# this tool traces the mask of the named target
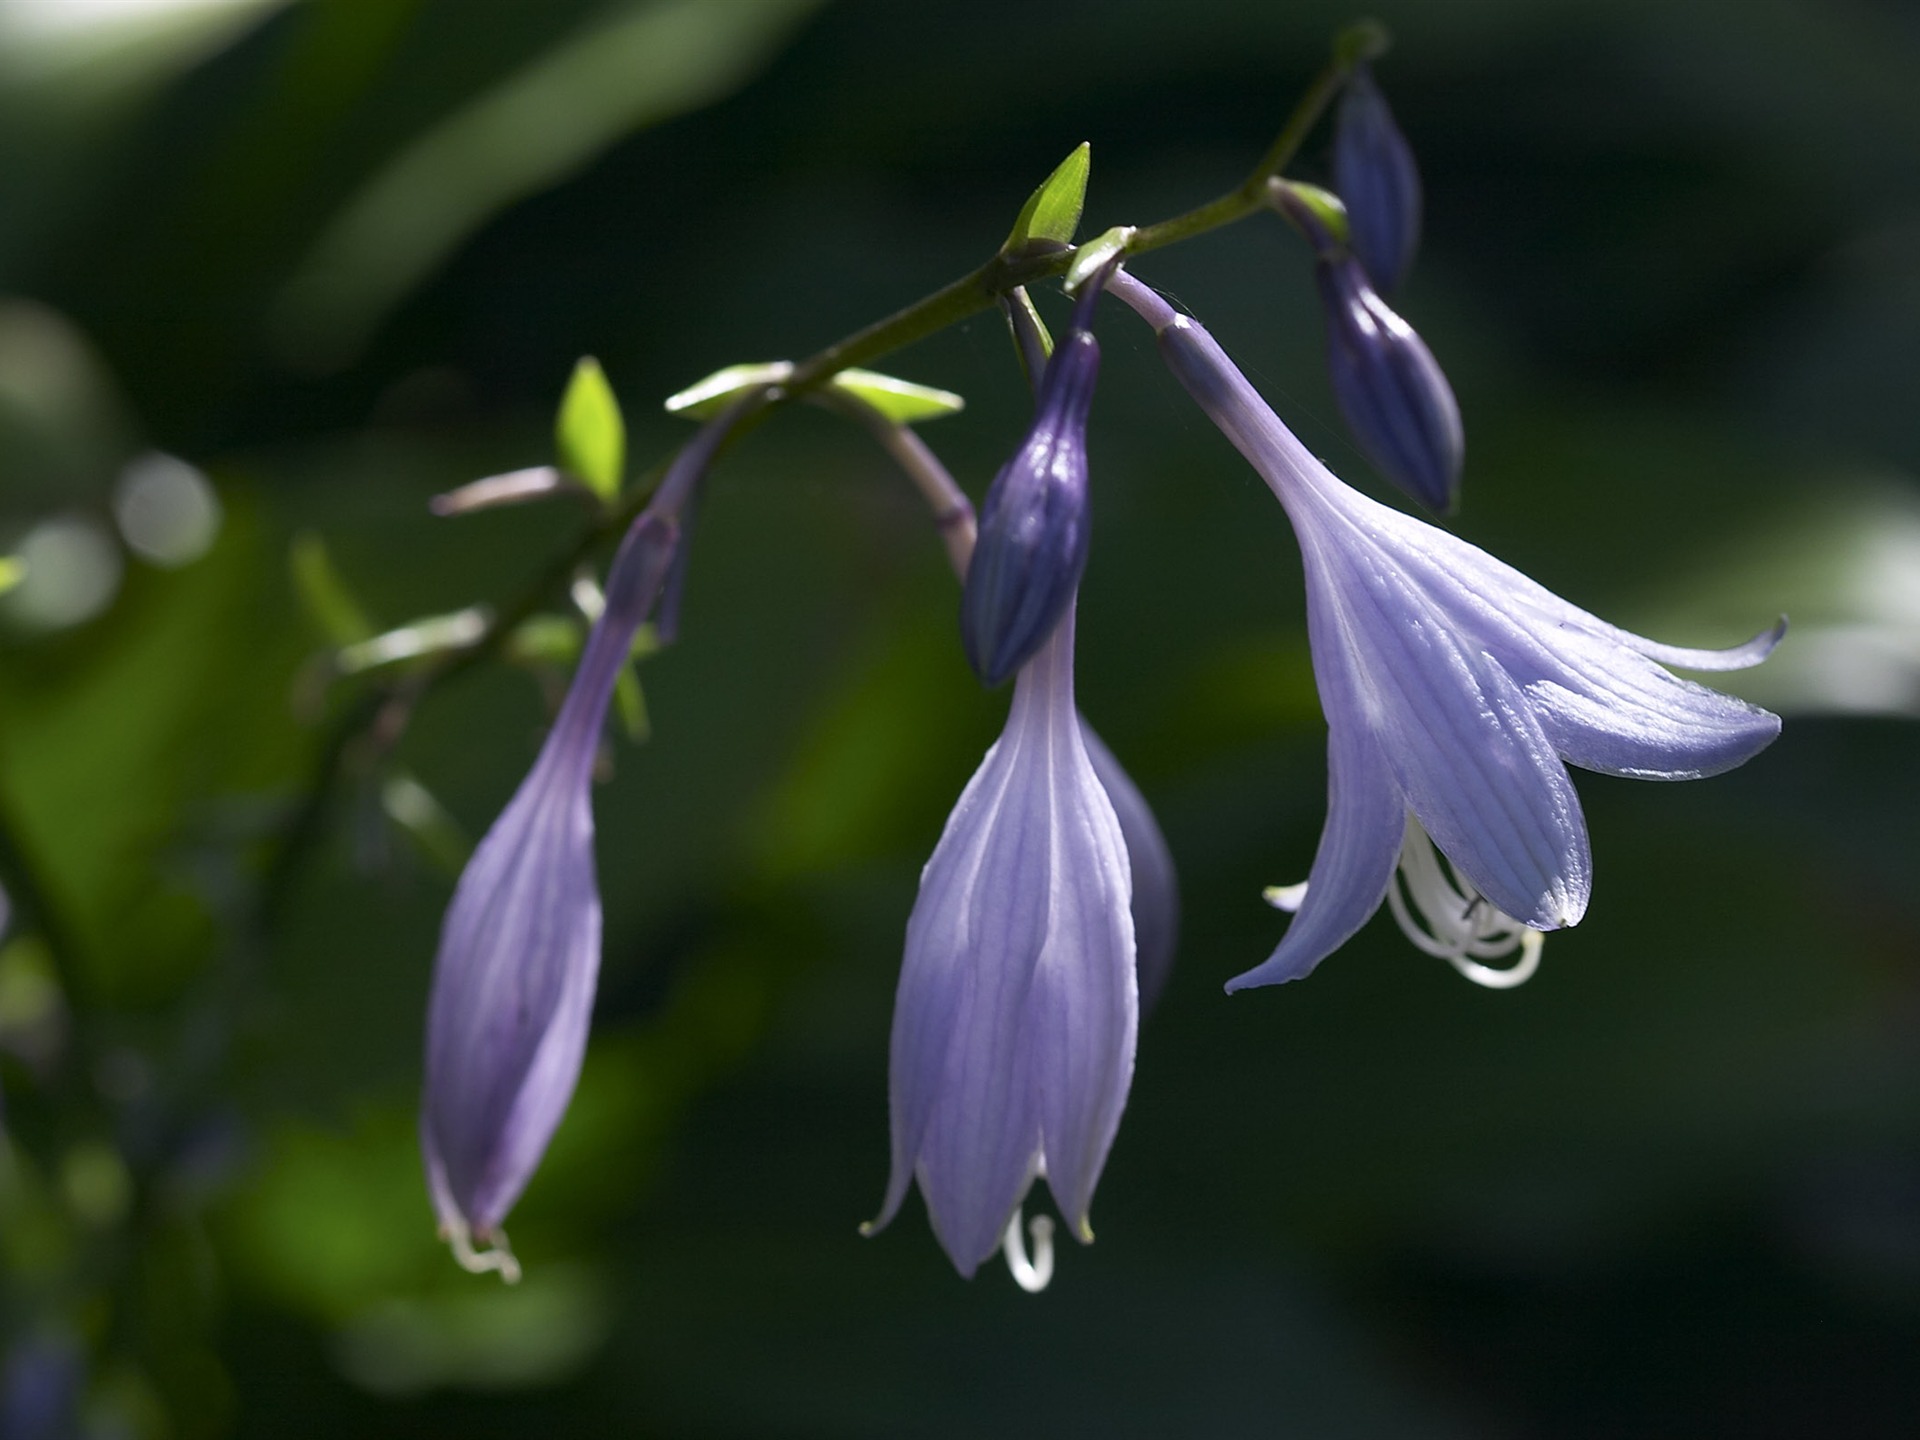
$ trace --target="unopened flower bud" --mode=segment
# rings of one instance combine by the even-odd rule
[[[1323,256],[1316,270],[1327,318],[1330,378],[1341,413],[1370,462],[1397,486],[1434,512],[1449,513],[1456,504],[1464,443],[1459,407],[1443,373],[1419,335],[1376,292],[1358,261],[1347,255]]]
[[[981,508],[978,534],[962,598],[962,639],[970,664],[985,683],[995,686],[1016,673],[1047,641],[1070,604],[1084,569],[1090,537],[1085,429],[1099,366],[1099,346],[1078,314],[1075,323],[1055,348],[1041,384],[1034,423],[1020,448],[995,477]]]
[[[1375,82],[1368,64],[1358,63],[1348,81],[1337,115],[1333,157],[1334,186],[1347,208],[1352,248],[1379,291],[1390,294],[1399,289],[1414,258],[1421,223],[1422,191],[1413,153]]]

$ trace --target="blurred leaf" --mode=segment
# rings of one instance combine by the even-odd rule
[[[514,1287],[470,1286],[425,1297],[385,1299],[352,1318],[336,1338],[335,1355],[346,1375],[365,1388],[383,1395],[413,1395],[444,1386],[490,1391],[556,1383],[585,1363],[605,1336],[613,1311],[604,1277],[584,1265],[543,1265]]]
[[[347,1130],[328,1130],[304,1124],[287,1124],[270,1137],[263,1166],[234,1204],[232,1232],[242,1275],[299,1312],[319,1319],[341,1322],[391,1294],[416,1290],[451,1262],[437,1241],[419,1156],[415,1104],[411,1096],[379,1104],[363,1103]]]
[[[921,385],[891,376],[855,367],[840,371],[832,381],[834,387],[857,397],[897,424],[911,424],[960,412],[966,404],[962,396],[949,391]]]
[[[471,842],[460,825],[432,793],[407,771],[397,771],[387,777],[381,788],[381,806],[388,817],[410,835],[425,853],[445,874],[456,875],[462,870],[471,852]]]
[[[710,103],[740,85],[771,56],[793,26],[820,0],[657,0],[627,7],[581,31],[415,141],[353,197],[322,235],[278,299],[278,338],[289,359],[310,369],[332,369],[350,360],[388,311],[467,236],[512,202],[562,181],[630,131]]]
[[[1071,244],[1081,217],[1090,170],[1090,144],[1082,142],[1028,198],[1001,250],[1006,255],[1061,249]]]
[[[791,361],[734,364],[719,370],[668,398],[664,403],[666,412],[703,420],[718,414],[731,397],[747,389],[783,383],[792,373]]]
[[[412,660],[463,649],[476,643],[485,635],[491,613],[483,606],[472,606],[446,615],[426,617],[340,649],[334,660],[342,674],[356,674]]]
[[[1773,655],[1753,670],[1714,675],[1713,685],[1785,713],[1920,715],[1920,501],[1909,484],[1883,478],[1821,477],[1698,567],[1648,605],[1648,633],[1706,637],[1708,643],[1733,643],[1785,613],[1791,626]]]
[[[24,576],[25,570],[24,563],[16,557],[0,557],[0,594],[3,594],[19,583]]]
[[[618,672],[615,688],[615,701],[622,727],[628,739],[635,744],[643,743],[651,736],[651,727],[643,691],[638,675],[630,665]]]
[[[540,613],[524,621],[512,631],[508,641],[508,650],[513,659],[562,664],[570,664],[579,658],[584,636],[580,625],[573,617]]]
[[[345,647],[371,638],[377,629],[334,566],[323,539],[317,533],[305,532],[295,536],[289,550],[289,562],[294,588],[310,619],[332,647]]]
[[[187,845],[194,825],[210,825],[216,804],[241,793],[289,787],[312,739],[294,724],[286,699],[287,682],[298,666],[299,644],[273,558],[280,542],[264,536],[242,490],[228,492],[230,520],[206,558],[131,593],[87,635],[88,662],[25,686],[0,657],[0,683],[8,697],[0,718],[0,782],[10,794],[16,821],[45,869],[45,888],[113,1000],[165,995],[209,954],[213,900],[230,893],[211,884],[216,853]]]
[[[583,481],[604,500],[612,501],[619,494],[625,462],[625,427],[618,402],[597,359],[585,356],[577,363],[560,406],[556,424],[556,455],[561,469]]]

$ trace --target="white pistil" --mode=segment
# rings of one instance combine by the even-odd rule
[[[1050,1215],[1037,1215],[1028,1223],[1032,1245],[1032,1259],[1028,1255],[1022,1232],[1023,1211],[1017,1207],[1010,1220],[1003,1239],[1003,1252],[1013,1278],[1020,1287],[1029,1293],[1040,1293],[1050,1284],[1054,1268],[1053,1237],[1054,1223]]]
[[[504,1283],[511,1285],[520,1282],[522,1272],[503,1229],[494,1232],[494,1241],[484,1249],[476,1250],[466,1224],[456,1221],[442,1225],[442,1235],[448,1244],[454,1259],[464,1270],[474,1274],[497,1272]]]
[[[1446,960],[1465,977],[1488,988],[1511,988],[1527,981],[1538,968],[1545,936],[1502,912],[1445,861],[1416,820],[1409,816],[1395,878],[1388,888],[1387,899],[1393,915],[1408,939],[1426,953]],[[1478,962],[1502,958],[1517,951],[1518,959],[1504,970]]]

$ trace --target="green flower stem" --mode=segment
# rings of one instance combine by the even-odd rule
[[[1271,146],[1238,188],[1184,214],[1137,230],[1126,246],[1126,254],[1133,255],[1177,243],[1234,222],[1267,208],[1268,181],[1291,163],[1303,142],[1345,83],[1352,66],[1335,59],[1323,69],[1299,102]]]
[[[908,306],[837,341],[796,364],[784,383],[770,388],[764,405],[739,421],[721,444],[721,454],[790,401],[811,397],[843,369],[867,364],[995,306],[1003,297],[1030,283],[1066,274],[1078,252],[1074,246],[995,255],[983,265]],[[1288,164],[1345,83],[1354,65],[1385,48],[1385,33],[1366,21],[1335,38],[1334,55],[1301,97],[1278,135],[1243,182],[1232,190],[1186,213],[1137,229],[1125,245],[1125,254],[1138,254],[1186,241],[1268,209],[1268,182]],[[452,676],[495,654],[509,633],[573,575],[581,563],[622,533],[652,498],[652,489],[667,467],[663,461],[598,516],[515,600],[501,607],[491,626],[471,645],[452,652],[430,670],[416,673],[407,694],[409,704]]]

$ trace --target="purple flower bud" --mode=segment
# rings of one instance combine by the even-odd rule
[[[594,627],[561,710],[532,769],[464,870],[443,925],[429,1004],[421,1138],[432,1198],[443,1231],[466,1268],[499,1270],[509,1280],[519,1273],[499,1227],[531,1176],[569,1103],[582,1063],[599,962],[601,913],[594,868],[590,783],[606,709],[636,631],[657,597],[678,541],[675,521],[647,513],[631,529],[608,575],[605,609]],[[497,1248],[475,1253],[474,1242]]]
[[[1449,513],[1456,505],[1464,442],[1460,415],[1452,390],[1428,348],[1413,329],[1379,297],[1357,260],[1336,250],[1323,253],[1316,270],[1327,320],[1329,375],[1340,410],[1366,456],[1384,476],[1435,513]]]
[[[987,685],[998,685],[1019,670],[1047,642],[1072,599],[1085,566],[1090,536],[1085,428],[1099,366],[1099,346],[1078,313],[1074,325],[1056,347],[1041,382],[1034,423],[1018,451],[998,472],[981,506],[978,535],[962,597],[961,625],[964,650],[975,671]]]
[[[1337,115],[1333,159],[1334,187],[1347,208],[1352,247],[1380,291],[1393,294],[1403,282],[1418,245],[1423,194],[1413,154],[1372,76],[1370,67],[1362,61],[1351,74]]]

